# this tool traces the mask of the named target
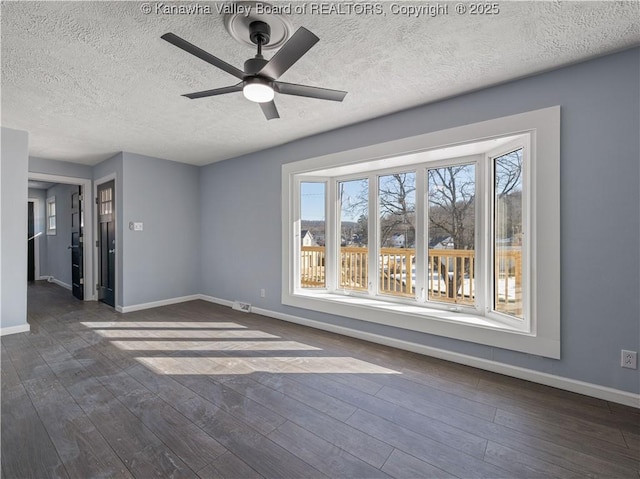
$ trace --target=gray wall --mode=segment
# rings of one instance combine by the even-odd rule
[[[46,208],[46,190],[42,189],[34,189],[28,188],[28,199],[38,199],[37,207],[36,205],[37,211],[34,209],[36,220],[34,231],[34,235],[42,233],[33,240],[38,250],[39,258],[39,271],[41,276],[46,275],[45,271],[47,263],[47,248],[46,225],[46,218],[45,214]]]
[[[97,180],[112,174],[116,174],[116,258],[117,264],[116,305],[123,307],[196,294],[200,292],[200,264],[198,256],[200,242],[199,167],[126,152],[117,155],[93,167],[93,179]],[[142,222],[144,230],[140,232],[129,230],[129,222]]]
[[[62,184],[58,184],[47,190],[46,195],[47,198],[55,196],[56,202],[56,235],[46,235],[47,260],[45,269],[41,273],[41,275],[51,276],[69,287],[72,285],[71,264],[71,250],[68,248],[71,243],[71,196],[73,188],[77,190],[77,186]]]
[[[640,49],[637,48],[598,59],[417,108],[202,168],[200,185],[201,199],[201,229],[202,293],[227,300],[241,299],[260,307],[532,369],[635,393],[639,392],[639,372],[620,368],[620,348],[640,350],[640,304],[638,300],[640,263],[640,146],[637,139],[640,126]],[[288,162],[546,107],[561,104],[561,296],[562,359],[556,360],[284,306],[280,304],[281,282],[281,164]],[[267,298],[259,298],[260,288],[267,288]]]
[[[92,178],[92,167],[88,165],[74,163],[56,160],[44,159],[36,157],[29,157],[29,173],[42,173],[79,178],[90,179]]]
[[[1,145],[0,158],[0,301],[0,325],[2,329],[10,327],[23,326],[27,324],[26,311],[27,287],[27,194],[28,136],[27,132],[2,127],[0,141]]]
[[[130,153],[123,153],[123,176],[125,181],[123,191],[124,209],[122,218],[123,244],[123,265],[124,295],[122,305],[127,306],[200,293],[200,262],[198,257],[200,241],[199,167]],[[129,229],[129,222],[143,222],[143,231],[133,231]]]

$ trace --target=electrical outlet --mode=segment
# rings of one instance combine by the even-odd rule
[[[621,366],[624,368],[637,369],[637,351],[621,350]]]
[[[265,298],[266,296],[266,291],[265,289],[261,289],[260,292],[260,296],[261,298]]]

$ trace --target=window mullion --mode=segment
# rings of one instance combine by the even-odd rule
[[[493,289],[491,285],[491,253],[490,249],[492,242],[492,220],[491,216],[492,206],[492,201],[488,196],[492,192],[491,183],[490,159],[486,154],[479,161],[476,173],[476,199],[477,203],[476,218],[476,228],[475,277],[475,303],[477,310],[484,314],[489,311],[490,297]]]
[[[328,291],[335,291],[338,283],[336,276],[338,275],[340,258],[339,256],[340,248],[339,240],[340,232],[338,206],[339,202],[337,196],[336,179],[330,179],[326,184],[326,189],[327,193],[326,197],[325,250],[325,284]]]
[[[532,212],[533,203],[532,199],[536,191],[533,172],[535,166],[530,159],[531,151],[530,136],[524,140],[524,145],[523,190],[523,202],[522,206],[523,222],[523,242],[524,240],[522,271],[522,283],[524,303],[524,318],[527,329],[531,331],[532,325],[532,301],[535,294],[535,289],[531,286],[535,278],[533,264],[533,258],[532,254],[535,249],[532,244],[535,240],[535,228],[533,223],[536,216]]]
[[[379,256],[378,233],[379,229],[378,184],[377,175],[372,174],[368,176],[369,185],[368,194],[368,213],[369,217],[368,224],[368,246],[369,250],[368,261],[368,269],[369,273],[368,280],[369,283],[368,290],[369,295],[378,295],[380,273],[379,268]]]
[[[420,167],[416,172],[416,206],[415,251],[416,272],[415,277],[415,299],[421,303],[426,301],[426,286],[425,282],[428,257],[427,222],[426,207],[427,200],[426,193],[426,169]],[[407,270],[407,274],[411,274],[410,264]]]
[[[290,271],[290,291],[294,291],[302,287],[301,280],[301,268],[300,261],[302,249],[301,241],[300,237],[301,233],[301,183],[300,179],[292,177],[290,181],[293,185],[294,193],[293,201],[289,204],[292,206],[292,215],[294,220],[290,225],[291,228],[289,238],[293,238],[293,247],[292,263]]]

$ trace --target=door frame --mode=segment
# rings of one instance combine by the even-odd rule
[[[114,263],[114,309],[120,313],[123,307],[119,306],[118,283],[119,264],[122,252],[118,239],[118,223],[119,219],[117,211],[119,206],[119,202],[117,197],[118,185],[116,173],[111,173],[93,181],[92,210],[96,219],[93,227],[97,239],[98,221],[98,206],[95,199],[98,197],[98,187],[103,184],[113,180],[114,184],[114,202],[115,206],[114,211],[114,232],[116,243],[116,259]],[[98,282],[99,267],[98,264],[98,255],[95,247],[91,249],[94,253],[93,260],[95,274],[93,283],[93,287],[96,292],[96,301],[98,298],[98,293],[95,287]]]
[[[39,232],[38,227],[42,219],[40,213],[40,200],[37,198],[28,197],[28,203],[34,203],[34,240],[34,277],[36,281],[42,279],[40,275],[40,244],[39,240],[41,235],[46,233],[44,232]]]
[[[72,294],[76,299],[84,300],[84,286],[80,287],[80,285],[84,285],[84,256],[83,258],[84,249],[79,247],[83,244],[85,227],[83,223],[86,196],[84,190],[81,186],[76,186],[71,189],[71,200],[70,204],[71,222],[70,228],[71,232],[71,239],[70,243],[71,251],[71,286]],[[76,262],[76,255],[80,256],[80,262]],[[76,267],[80,270],[76,272]],[[77,200],[77,209],[75,202]],[[79,223],[75,223],[74,219]],[[78,236],[76,240],[76,233]]]
[[[83,244],[83,258],[84,276],[85,280],[84,285],[84,301],[97,300],[97,293],[95,289],[95,283],[94,262],[93,260],[94,252],[91,246],[94,242],[93,222],[94,212],[94,208],[86,208],[86,202],[83,211],[84,215]],[[92,191],[92,180],[83,178],[72,177],[42,173],[28,172],[28,179],[42,181],[80,186],[83,188],[83,195],[86,196]],[[92,278],[91,282],[87,278]]]

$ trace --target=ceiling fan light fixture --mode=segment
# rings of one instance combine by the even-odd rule
[[[259,104],[262,111],[267,120],[280,118],[274,101],[275,91],[281,94],[335,101],[342,101],[348,92],[278,81],[278,78],[300,59],[309,49],[319,41],[318,37],[304,27],[300,27],[284,44],[271,59],[267,60],[261,54],[263,45],[271,43],[271,26],[265,22],[256,19],[249,24],[250,41],[258,46],[256,56],[245,61],[243,71],[170,32],[163,34],[161,38],[190,54],[237,78],[240,82],[230,86],[186,94],[182,96],[193,100],[242,91],[246,99]]]
[[[269,81],[258,77],[250,78],[245,80],[243,88],[243,93],[246,99],[258,103],[264,103],[271,102],[274,98],[274,91]]]

